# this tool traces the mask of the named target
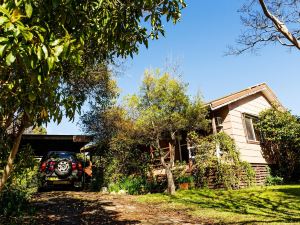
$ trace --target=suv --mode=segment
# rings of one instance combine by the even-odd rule
[[[83,170],[82,163],[77,159],[76,154],[72,152],[62,151],[50,151],[42,158],[40,166],[40,173],[42,180],[42,188],[46,188],[50,186],[58,185],[63,184],[70,184],[77,188],[82,188],[83,184]]]

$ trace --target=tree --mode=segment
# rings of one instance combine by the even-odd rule
[[[91,92],[96,88],[98,83],[102,80],[101,76],[106,73],[108,63],[112,63],[118,57],[132,56],[138,52],[138,47],[142,44],[147,47],[149,38],[157,39],[160,34],[164,35],[164,30],[162,26],[162,17],[166,17],[167,21],[171,20],[175,23],[179,20],[181,9],[185,7],[184,0],[171,0],[129,1],[109,0],[101,1],[95,0],[84,2],[74,0],[68,1],[50,0],[44,1],[34,0],[9,1],[1,2],[0,10],[0,124],[14,139],[6,166],[0,181],[0,191],[1,191],[11,172],[14,159],[17,153],[22,134],[28,126],[38,126],[53,120],[60,124],[63,115],[72,120],[76,111],[80,111],[81,106]]]
[[[188,131],[192,129],[207,129],[208,125],[208,121],[206,119],[206,108],[203,104],[200,97],[196,98],[195,101],[191,101],[186,93],[187,85],[178,79],[173,77],[168,73],[161,74],[159,71],[146,71],[140,91],[137,95],[133,95],[128,98],[128,104],[130,111],[129,115],[136,121],[137,129],[143,134],[144,140],[147,145],[152,145],[159,154],[160,161],[166,172],[168,185],[168,194],[175,194],[175,188],[172,170],[174,165],[176,137],[182,131]],[[166,160],[166,156],[161,146],[161,142],[162,138],[170,140],[170,148],[168,153],[169,161]]]
[[[278,43],[284,46],[296,48],[300,51],[300,44],[299,39],[300,35],[299,20],[300,10],[299,6],[300,1],[296,0],[252,0],[244,5],[243,6],[240,11],[242,15],[241,20],[246,29],[240,36],[237,41],[239,47],[235,48],[230,47],[229,54],[240,54],[249,50],[254,51],[266,45],[273,43]]]
[[[138,147],[143,143],[140,138],[141,134],[138,129],[136,129],[135,121],[128,115],[128,111],[123,107],[117,104],[118,90],[115,83],[112,79],[109,78],[106,89],[106,98],[95,98],[95,101],[91,102],[89,110],[81,117],[81,121],[83,130],[94,137],[93,140],[95,148],[93,155],[98,156],[99,160],[94,163],[94,168],[99,167],[97,168],[103,172],[95,175],[93,186],[96,189],[104,185],[109,186],[114,183],[118,183],[123,178],[133,174],[141,177],[145,176],[145,172],[148,164],[149,153]]]
[[[286,181],[290,180],[296,177],[295,174],[300,167],[300,123],[299,118],[293,115],[288,111],[283,111],[276,108],[271,108],[260,113],[259,117],[259,121],[256,125],[259,130],[261,131],[263,139],[261,143],[263,153],[268,162],[273,163],[277,166],[277,171],[275,171],[276,175],[283,176]]]

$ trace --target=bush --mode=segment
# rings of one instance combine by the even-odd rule
[[[266,178],[266,184],[267,186],[278,185],[283,184],[283,178],[278,176],[276,176],[268,175]]]
[[[109,191],[112,192],[120,192],[118,191],[123,190],[125,191],[129,194],[133,195],[146,193],[148,188],[146,179],[145,179],[141,177],[128,176],[130,177],[126,177],[115,183],[110,184],[109,187]]]
[[[190,183],[194,182],[194,177],[192,176],[184,176],[177,178],[176,182],[177,181],[179,183]]]
[[[223,132],[214,135],[210,135],[205,137],[200,136],[194,132],[190,132],[188,137],[192,146],[196,146],[195,167],[193,174],[195,178],[195,185],[198,187],[205,187],[209,184],[218,187],[223,187],[227,189],[235,189],[239,187],[241,183],[245,183],[247,186],[251,186],[253,183],[255,175],[255,172],[249,163],[240,160],[239,152],[232,138]],[[216,149],[217,145],[219,147],[221,153],[219,157],[216,156]],[[214,179],[213,183],[210,183],[212,176]]]
[[[162,192],[166,189],[167,185],[166,181],[164,180],[159,181],[155,180],[149,181],[146,177],[136,176],[132,175],[121,179],[118,181],[110,184],[108,188],[110,193],[111,192],[118,192],[123,189],[127,193],[131,195],[145,194],[151,192],[151,193]]]
[[[2,215],[5,217],[16,217],[21,216],[23,212],[28,206],[28,201],[29,199],[27,194],[25,190],[15,188],[13,189],[6,189],[1,192],[0,197],[0,215]]]
[[[294,182],[299,179],[300,159],[300,121],[299,117],[292,115],[290,111],[280,109],[276,105],[271,108],[261,112],[259,116],[259,121],[255,125],[262,134],[262,138],[261,145],[263,154],[267,162],[273,162],[272,170],[272,174],[278,176],[283,177],[285,182]],[[272,180],[271,178],[268,179]]]
[[[39,185],[38,172],[38,162],[34,158],[33,150],[29,146],[25,146],[27,147],[21,148],[15,160],[13,171],[4,188],[0,194],[0,217],[6,217],[9,224],[13,218],[21,217],[25,211],[27,212],[32,210],[28,208],[28,203],[33,193],[37,191]],[[3,151],[1,157],[2,158],[1,165],[5,164],[5,161],[2,159],[5,158]]]

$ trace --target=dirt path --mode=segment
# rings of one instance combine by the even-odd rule
[[[144,204],[134,201],[135,196],[119,195],[107,195],[90,192],[54,191],[56,192],[46,192],[36,194],[31,204],[34,205],[37,210],[34,216],[24,218],[24,224],[44,224],[42,225],[63,224],[73,225],[82,224],[96,224],[139,224],[150,225],[173,224],[201,224],[179,210],[167,211],[163,211],[150,204]]]

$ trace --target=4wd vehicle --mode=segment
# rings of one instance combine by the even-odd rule
[[[82,188],[83,184],[83,167],[81,162],[77,159],[76,154],[72,152],[62,151],[50,151],[42,158],[40,166],[40,173],[42,180],[42,188],[50,187],[55,185],[68,184],[72,185],[76,188]]]

